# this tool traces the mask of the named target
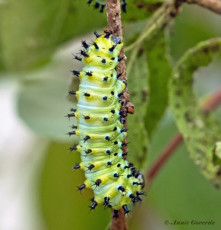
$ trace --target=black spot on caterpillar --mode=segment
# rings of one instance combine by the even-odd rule
[[[94,8],[96,9],[100,9],[98,10],[102,13],[104,10],[106,5],[106,1],[104,0],[94,0],[95,4],[94,3]],[[122,0],[121,3],[121,8],[123,12],[126,12],[126,7],[127,5],[126,0]],[[90,5],[93,1],[93,0],[88,0],[88,4]]]
[[[80,169],[84,170],[86,179],[82,185],[77,188],[81,191],[86,188],[91,188],[94,192],[94,197],[92,203],[89,207],[94,210],[99,204],[115,209],[114,216],[117,217],[117,210],[123,208],[126,215],[129,211],[128,206],[129,203],[134,203],[141,200],[140,195],[143,195],[142,190],[144,183],[144,179],[142,174],[136,170],[132,163],[127,162],[123,157],[128,154],[120,148],[128,144],[123,141],[127,135],[127,129],[124,128],[125,119],[121,117],[120,108],[121,110],[122,102],[119,97],[122,93],[126,86],[125,82],[118,79],[119,77],[115,69],[121,59],[118,57],[122,48],[123,44],[120,38],[107,33],[100,35],[95,32],[96,38],[90,46],[85,41],[81,42],[86,51],[81,51],[84,68],[80,71],[73,71],[73,74],[77,76],[80,80],[79,91],[70,93],[76,96],[78,100],[77,109],[74,109],[74,115],[70,115],[69,117],[73,116],[78,119],[78,125],[73,127],[75,130],[68,133],[70,135],[78,135],[80,140],[79,144],[70,148],[71,151],[77,151],[81,153],[81,162],[72,167],[76,170]]]

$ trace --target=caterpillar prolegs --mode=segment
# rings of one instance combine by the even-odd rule
[[[115,68],[122,59],[118,57],[122,48],[123,44],[120,37],[114,36],[107,32],[101,36],[95,32],[96,38],[89,46],[85,41],[81,42],[86,51],[81,51],[82,58],[76,57],[77,60],[81,60],[85,67],[80,71],[73,71],[73,73],[79,77],[80,81],[79,91],[70,91],[70,94],[75,94],[78,100],[77,109],[74,109],[72,114],[67,115],[76,117],[78,121],[78,125],[73,127],[74,131],[70,132],[69,135],[76,134],[79,138],[79,144],[71,147],[71,150],[75,150],[81,153],[81,163],[75,165],[74,169],[80,169],[84,170],[86,179],[84,183],[77,188],[81,191],[85,188],[91,188],[94,192],[94,196],[90,208],[93,209],[99,204],[113,208],[116,217],[119,209],[123,208],[125,213],[129,212],[128,204],[141,200],[140,195],[143,195],[142,188],[144,184],[143,174],[136,170],[133,164],[124,159],[127,153],[122,150],[122,146],[127,144],[123,141],[127,135],[127,131],[124,127],[124,118],[121,117],[121,107],[122,102],[120,96],[126,85],[126,82],[118,79],[120,75],[116,72]]]
[[[93,6],[97,9],[101,9],[99,11],[102,13],[103,12],[106,5],[106,1],[104,0],[95,0],[95,5]],[[123,12],[126,12],[126,8],[127,4],[126,5],[126,0],[122,0],[121,3],[121,8]],[[90,5],[93,1],[94,0],[88,0],[88,4]]]

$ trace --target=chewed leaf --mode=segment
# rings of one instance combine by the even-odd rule
[[[214,117],[210,114],[203,112],[200,108],[193,90],[193,74],[199,67],[208,65],[216,54],[221,52],[221,38],[217,38],[208,40],[199,44],[194,48],[189,50],[180,60],[175,67],[170,84],[170,105],[178,127],[183,136],[191,157],[199,167],[203,175],[210,180],[217,186],[220,184],[221,179],[220,174],[221,170],[220,151],[221,131],[218,126]]]
[[[150,39],[146,42],[145,51],[146,49],[147,63],[149,72],[148,79],[148,93],[149,99],[146,111],[145,122],[145,126],[150,137],[156,127],[159,121],[163,115],[167,107],[168,103],[168,85],[169,79],[171,75],[172,69],[167,56],[168,46],[164,32],[161,31],[156,34]]]
[[[216,164],[221,165],[221,141],[219,142],[217,142],[214,149],[213,156],[213,160],[214,164]]]

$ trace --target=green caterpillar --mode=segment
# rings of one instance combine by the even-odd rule
[[[114,36],[107,32],[101,36],[95,32],[96,38],[90,46],[83,40],[82,44],[86,51],[81,51],[82,58],[75,56],[76,59],[83,62],[84,66],[81,72],[73,70],[73,74],[80,78],[80,85],[78,91],[70,91],[69,94],[76,95],[78,100],[77,109],[72,109],[73,113],[67,115],[70,117],[76,117],[78,121],[78,125],[73,127],[75,131],[69,132],[69,135],[77,135],[80,139],[79,144],[69,148],[81,153],[81,163],[75,165],[74,169],[80,169],[84,170],[86,179],[83,184],[78,187],[80,191],[87,187],[94,191],[94,196],[90,208],[94,209],[99,203],[114,209],[114,217],[118,217],[118,210],[123,208],[126,215],[129,211],[128,204],[141,200],[140,195],[143,195],[142,189],[144,185],[143,175],[138,171],[136,171],[135,167],[124,159],[127,153],[122,150],[122,146],[127,145],[124,141],[127,135],[127,131],[124,127],[125,120],[121,115],[121,111],[122,101],[120,97],[126,86],[126,82],[118,79],[121,75],[116,72],[115,68],[122,59],[118,57],[122,48],[123,44],[120,37]]]
[[[95,0],[95,5],[93,6],[97,9],[101,9],[99,11],[102,13],[103,12],[106,5],[106,1],[104,0]],[[126,12],[126,4],[127,6],[126,0],[122,0],[121,3],[121,7],[123,12]],[[94,0],[88,0],[88,4],[90,5],[93,1]]]

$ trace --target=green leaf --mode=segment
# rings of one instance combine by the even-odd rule
[[[24,81],[20,92],[18,96],[18,111],[19,115],[31,129],[40,135],[51,139],[64,141],[68,141],[69,137],[65,134],[72,129],[69,127],[75,123],[73,122],[69,122],[65,116],[73,105],[69,104],[67,100],[68,90],[68,86],[66,82],[62,80],[52,78],[45,76],[45,79],[36,79],[28,80]]]
[[[215,55],[221,52],[221,38],[216,38],[205,41],[199,44],[195,47],[187,52],[180,60],[175,67],[170,84],[170,105],[178,127],[184,138],[191,157],[199,167],[204,176],[212,181],[217,187],[220,183],[220,165],[215,165],[213,157],[214,155],[214,148],[216,148],[216,143],[221,140],[221,133],[213,116],[201,110],[193,91],[193,73],[201,66],[207,66]]]
[[[3,61],[3,57],[1,44],[0,42],[0,72],[4,70],[5,70],[4,62]]]
[[[127,21],[132,22],[145,19],[152,15],[153,11],[157,9],[161,4],[155,4],[150,3],[146,0],[138,0],[140,1],[135,0],[131,0],[127,2],[127,11],[126,13],[122,13],[122,17],[123,21]]]
[[[70,119],[70,121],[65,117],[71,108],[75,107],[76,100],[72,99],[72,105],[68,100],[68,92],[70,89],[77,90],[79,85],[78,79],[74,78],[70,71],[72,65],[75,70],[80,68],[75,61],[73,66],[72,61],[73,63],[71,52],[68,51],[72,46],[68,46],[66,50],[63,49],[54,56],[52,62],[48,65],[36,71],[29,72],[23,74],[23,80],[21,83],[21,88],[18,95],[18,101],[17,106],[19,115],[32,130],[45,137],[50,138],[55,140],[66,141],[70,140],[66,133],[72,129],[70,127],[76,123],[76,119]],[[75,79],[74,80],[70,88],[71,79]]]
[[[21,0],[19,1],[9,0],[0,6],[0,37],[2,52],[2,57],[4,64],[8,70],[13,71],[28,69],[44,64],[50,60],[50,57],[58,45],[77,35],[78,34],[87,32],[95,27],[99,27],[106,24],[106,15],[93,10],[89,8],[86,2],[69,0],[55,0],[50,2],[43,0]]]
[[[219,142],[217,142],[214,149],[213,156],[213,160],[214,164],[221,165],[221,141]]]
[[[149,72],[148,79],[148,97],[149,99],[146,111],[145,122],[145,126],[147,130],[150,138],[152,134],[158,123],[162,117],[167,107],[168,103],[168,84],[172,71],[172,69],[169,61],[167,52],[168,50],[168,43],[165,36],[164,31],[160,31],[145,43],[145,48],[147,59],[147,63]]]
[[[183,54],[187,50],[196,45],[200,42],[215,37],[221,37],[221,32],[220,28],[221,18],[216,14],[212,13],[208,10],[206,10],[202,7],[191,5],[191,7],[187,4],[183,4],[182,8],[182,12],[176,18],[171,26],[172,31],[172,35],[170,38],[171,55],[173,56],[173,59],[177,61]]]
[[[163,226],[166,219],[173,223],[175,220],[180,221],[184,221],[186,220],[190,222],[188,225],[169,225],[168,229],[179,230],[203,230],[205,228],[201,225],[190,224],[192,220],[215,221],[215,224],[206,226],[205,229],[216,230],[221,228],[220,214],[221,210],[221,205],[220,207],[221,199],[220,192],[212,186],[210,182],[204,178],[188,156],[186,148],[184,144],[179,146],[173,154],[160,170],[153,182],[150,189],[148,191],[148,199],[146,199],[144,206],[149,206],[147,212],[151,211],[150,209],[152,206],[154,210],[159,216],[157,219]],[[148,165],[151,166],[162,153],[162,152],[177,132],[176,127],[171,116],[164,116],[162,121],[159,125],[158,129],[154,133],[151,142],[151,147],[148,160]],[[139,208],[136,212],[136,216],[141,217],[143,216],[143,221],[145,220],[148,214],[141,212]]]
[[[57,143],[51,143],[46,153],[45,154],[46,156],[41,175],[39,179],[40,189],[40,195],[39,199],[41,207],[43,218],[48,230],[64,230],[77,229],[81,230],[92,229],[104,229],[110,218],[110,209],[104,211],[103,206],[98,206],[94,212],[90,210],[88,206],[92,203],[90,200],[93,196],[92,190],[86,190],[81,193],[77,190],[77,186],[82,185],[85,179],[83,171],[80,170],[75,172],[72,169],[73,165],[80,161],[80,154],[76,152],[69,153],[67,149],[71,146]]]
[[[128,159],[135,164],[138,168],[142,168],[145,162],[147,156],[147,152],[148,140],[147,133],[144,127],[144,122],[145,110],[147,103],[147,70],[145,65],[142,63],[146,61],[144,55],[137,58],[135,63],[133,67],[128,76],[128,86],[130,94],[131,101],[135,107],[135,114],[132,115],[128,114],[128,135],[129,145],[128,149],[129,149]]]

